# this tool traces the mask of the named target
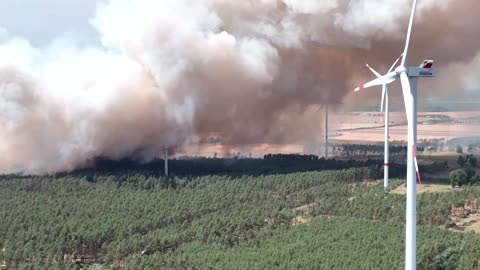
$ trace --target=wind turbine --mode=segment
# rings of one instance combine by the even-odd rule
[[[328,159],[328,118],[328,105],[321,105],[318,110],[318,111],[322,111],[320,110],[325,109],[324,120],[324,158],[327,159]],[[319,152],[321,156],[321,153],[322,147],[321,149],[321,146]]]
[[[329,148],[328,141],[328,105],[325,105],[325,113],[324,118],[325,116],[324,122],[325,120],[324,127],[324,133],[325,155],[325,159],[328,159],[328,146]]]
[[[426,60],[418,67],[408,67],[408,56],[411,35],[415,14],[417,4],[417,0],[414,0],[410,18],[404,51],[401,64],[394,71],[387,74],[356,88],[355,91],[359,91],[369,87],[381,85],[386,85],[400,79],[406,109],[408,124],[408,142],[407,165],[407,197],[406,216],[405,269],[412,270],[416,269],[416,179],[419,175],[416,163],[417,116],[417,83],[418,77],[434,77],[436,74],[436,70],[432,69],[433,60]]]
[[[385,112],[385,118],[384,117],[385,125],[384,151],[384,190],[386,191],[388,190],[389,174],[389,88],[388,84],[383,84],[382,91],[381,108],[381,112]],[[379,78],[383,76],[367,64],[365,65]],[[396,59],[396,60],[388,71],[387,74],[391,72],[394,69],[401,57]],[[385,103],[385,107],[384,106]]]
[[[168,168],[169,170],[168,162],[169,156],[168,149],[165,149],[164,152],[164,172],[165,176],[169,177],[169,173]]]

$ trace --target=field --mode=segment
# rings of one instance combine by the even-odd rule
[[[420,112],[418,119],[418,140],[443,140],[447,141],[452,139],[471,138],[476,142],[480,142],[480,111],[470,111],[468,112],[438,112],[434,113]],[[331,144],[381,144],[384,140],[383,114],[376,112],[354,112],[352,113],[331,113],[329,117],[329,136]],[[238,155],[245,157],[262,157],[266,154],[273,153],[296,154],[323,154],[322,149],[307,149],[306,145],[312,144],[312,141],[300,141],[296,143],[274,144],[261,143],[238,146],[232,145],[224,145],[217,142],[189,145],[180,150],[178,156],[184,155],[214,157],[230,157]],[[406,117],[404,112],[392,112],[390,120],[390,141],[406,141],[407,135]],[[313,144],[319,145],[323,143],[323,127],[320,123],[309,128],[313,133],[318,134]],[[322,112],[315,112],[322,120]],[[440,153],[431,153],[435,155]]]
[[[25,177],[5,176],[0,181],[0,246],[0,262],[5,260],[5,269],[299,269],[403,269],[405,196],[393,193],[386,195],[382,186],[370,181],[377,178],[371,169],[361,167],[331,170],[261,174],[231,173],[247,165],[235,167],[228,167],[229,174],[194,176],[161,177],[149,170],[109,171],[102,169],[48,177]],[[480,265],[480,234],[464,232],[456,223],[478,213],[480,205],[480,187],[474,186],[440,192],[439,186],[431,185],[432,190],[420,194],[418,198],[418,269],[478,269]],[[392,181],[392,188],[403,186],[402,181]],[[317,160],[315,167],[327,166],[325,161]],[[341,162],[327,165],[341,167]]]
[[[418,122],[418,139],[447,139],[478,136],[480,133],[480,111],[472,111],[470,112],[449,112],[427,113],[419,113]],[[349,142],[353,141],[374,142],[382,142],[384,137],[383,118],[381,113],[377,113],[358,112],[356,113],[350,113],[333,115],[331,120],[332,124],[332,129],[329,133],[336,142]],[[392,112],[390,119],[391,128],[390,131],[390,137],[392,141],[399,141],[406,140],[407,132],[405,112]]]

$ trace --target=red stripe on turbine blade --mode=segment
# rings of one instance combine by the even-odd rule
[[[419,171],[416,172],[417,176],[417,179],[419,184],[422,184],[422,182]]]
[[[391,165],[388,163],[384,163],[385,168],[386,167],[389,167]]]
[[[417,180],[419,184],[422,184],[422,182],[419,170],[418,169],[417,155],[417,151],[415,150],[417,150],[415,145],[412,145],[412,152],[415,164],[416,173],[417,177]]]
[[[358,87],[354,89],[354,92],[356,92],[360,91],[364,89],[364,85],[360,85],[362,86],[358,86]]]

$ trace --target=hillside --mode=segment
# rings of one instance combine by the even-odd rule
[[[346,170],[248,176],[213,175],[197,177],[190,176],[167,178],[149,175],[140,172],[118,175],[107,173],[99,173],[88,177],[75,174],[52,177],[4,177],[0,182],[0,245],[5,251],[0,253],[0,262],[4,260],[9,269],[73,269],[94,267],[98,269],[340,269],[403,269],[403,253],[405,196],[396,194],[384,195],[382,187],[374,182],[352,181],[364,168]],[[446,229],[453,226],[452,213],[460,211],[467,215],[477,211],[480,205],[480,187],[466,187],[448,192],[420,194],[418,200],[419,227],[418,244],[418,269],[478,269],[480,254],[480,235],[472,232],[456,232]],[[395,181],[392,188],[402,183]]]

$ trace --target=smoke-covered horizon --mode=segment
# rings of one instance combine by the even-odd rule
[[[255,1],[209,0],[188,1],[184,0],[109,0],[99,2],[96,14],[90,21],[97,32],[101,45],[81,45],[73,38],[61,35],[47,46],[35,47],[27,39],[9,34],[7,29],[0,29],[0,174],[21,171],[38,174],[72,170],[86,165],[97,157],[120,158],[131,157],[146,161],[157,157],[163,150],[181,147],[215,134],[226,144],[237,145],[259,143],[316,142],[321,135],[319,109],[326,104],[332,107],[366,98],[348,96],[355,85],[372,78],[363,65],[366,61],[382,71],[401,53],[411,5],[409,0],[376,1],[372,0],[269,0]],[[412,44],[411,64],[420,63],[423,58],[434,58],[440,69],[440,77],[420,85],[428,91],[448,92],[453,86],[471,89],[479,86],[480,46],[477,11],[480,7],[480,1],[469,0],[454,4],[453,0],[420,1]],[[373,88],[369,96],[378,95]]]

